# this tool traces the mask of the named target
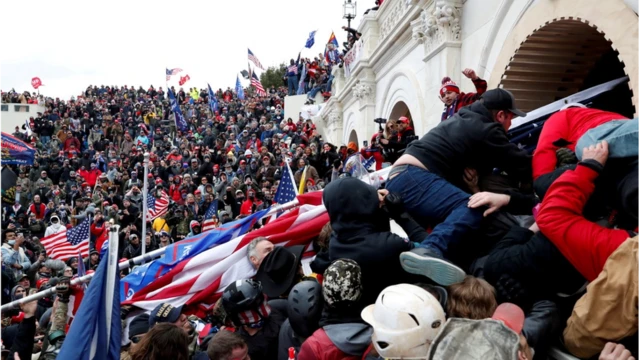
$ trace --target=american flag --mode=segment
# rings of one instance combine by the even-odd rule
[[[89,256],[89,242],[90,220],[88,217],[78,225],[72,228],[49,236],[41,239],[41,244],[44,246],[48,256],[53,259],[64,261],[72,257],[77,256],[79,252],[83,258]]]
[[[147,201],[148,214],[147,215],[147,221],[152,221],[159,217],[165,215],[168,211],[169,201],[169,197],[165,191],[162,191],[160,199],[156,199],[151,193],[148,194]]]
[[[204,316],[204,312],[220,297],[223,290],[233,281],[251,278],[256,272],[246,257],[247,245],[258,236],[267,236],[271,242],[279,246],[309,245],[312,239],[317,237],[323,227],[330,219],[322,202],[322,192],[318,191],[298,196],[301,206],[259,229],[204,251],[173,266],[171,270],[154,280],[127,300],[123,301],[121,305],[132,305],[149,311],[162,302],[169,302],[175,306],[186,305],[186,312]],[[313,253],[306,251],[304,257],[308,259]]]
[[[202,226],[202,232],[205,232],[213,229],[217,226],[216,225],[212,219],[213,215],[217,216],[218,203],[218,199],[214,199],[207,210],[205,214],[204,219]]]
[[[183,71],[183,70],[179,68],[169,69],[167,67],[166,72],[166,81],[169,81],[172,75],[175,75]]]
[[[284,204],[288,202],[292,201],[296,198],[297,192],[293,175],[288,162],[285,162],[281,179],[278,187],[276,193],[274,200],[279,204]]]
[[[257,58],[252,52],[249,48],[248,51],[248,59],[252,62],[253,62],[255,66],[263,70],[264,70],[264,68]]]
[[[257,94],[260,96],[266,96],[266,92],[261,83],[255,72],[252,73],[251,81],[251,85],[255,87],[256,89]]]

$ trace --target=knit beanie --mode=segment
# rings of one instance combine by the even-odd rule
[[[451,91],[456,93],[459,94],[460,90],[457,84],[448,77],[444,77],[442,80],[442,85],[440,89],[440,96],[443,97],[447,91]]]

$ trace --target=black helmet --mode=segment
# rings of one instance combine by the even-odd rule
[[[317,281],[311,280],[306,280],[295,285],[290,292],[288,298],[288,311],[290,324],[295,334],[303,338],[307,338],[313,334],[319,327],[319,322],[323,308],[323,300],[322,287]]]
[[[222,297],[222,304],[227,314],[233,316],[243,311],[255,309],[264,302],[264,296],[262,291],[262,287],[260,283],[251,279],[246,279],[244,280],[238,280],[230,284],[224,291]]]

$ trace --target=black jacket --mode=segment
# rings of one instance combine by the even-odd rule
[[[440,123],[417,141],[412,142],[404,153],[414,156],[432,172],[442,177],[454,185],[462,186],[464,168],[469,167],[476,169],[480,175],[491,173],[494,168],[499,168],[511,176],[523,181],[530,182],[532,177],[531,158],[525,150],[519,149],[517,145],[510,143],[505,130],[501,125],[493,120],[492,115],[481,103],[477,102],[462,109],[452,117]]]
[[[484,265],[484,275],[486,280],[496,287],[501,276],[509,276],[520,283],[523,289],[522,300],[528,302],[554,298],[557,293],[571,294],[580,288],[586,281],[551,242],[539,232],[535,234],[529,230],[521,227],[516,226],[511,229],[489,254]],[[531,306],[527,302],[519,304],[524,307]],[[514,303],[518,303],[518,299],[514,299]]]
[[[412,242],[420,242],[427,236],[426,232],[409,217],[397,220],[410,237],[405,239],[390,232],[390,219],[385,210],[380,208],[376,189],[356,178],[344,178],[331,182],[325,189],[323,195],[333,230],[329,245],[329,257],[330,261],[342,258],[348,258],[357,262],[361,266],[363,288],[362,301],[363,305],[373,304],[381,291],[390,285],[407,282],[410,277],[402,268],[399,259],[400,254],[413,248]]]

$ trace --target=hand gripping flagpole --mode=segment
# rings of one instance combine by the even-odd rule
[[[144,152],[144,160],[143,164],[144,168],[143,190],[143,205],[142,228],[142,232],[141,236],[142,240],[142,247],[141,252],[144,256],[146,252],[146,232],[148,209],[148,205],[147,201],[148,197],[148,168],[150,156],[149,152]]]
[[[0,309],[0,311],[3,312],[13,309],[17,308],[21,305],[25,304],[32,301],[36,301],[42,298],[46,297],[51,296],[56,293],[56,287],[51,287],[50,289],[27,296],[20,299],[4,305]],[[110,244],[116,243],[117,244],[119,240],[118,232],[120,227],[119,225],[111,225],[109,228],[109,240]],[[94,274],[95,273],[91,273],[75,279],[70,282],[71,287],[72,286],[84,283],[90,281]],[[120,270],[123,270],[122,266],[120,266]],[[123,265],[123,263],[119,265]]]

